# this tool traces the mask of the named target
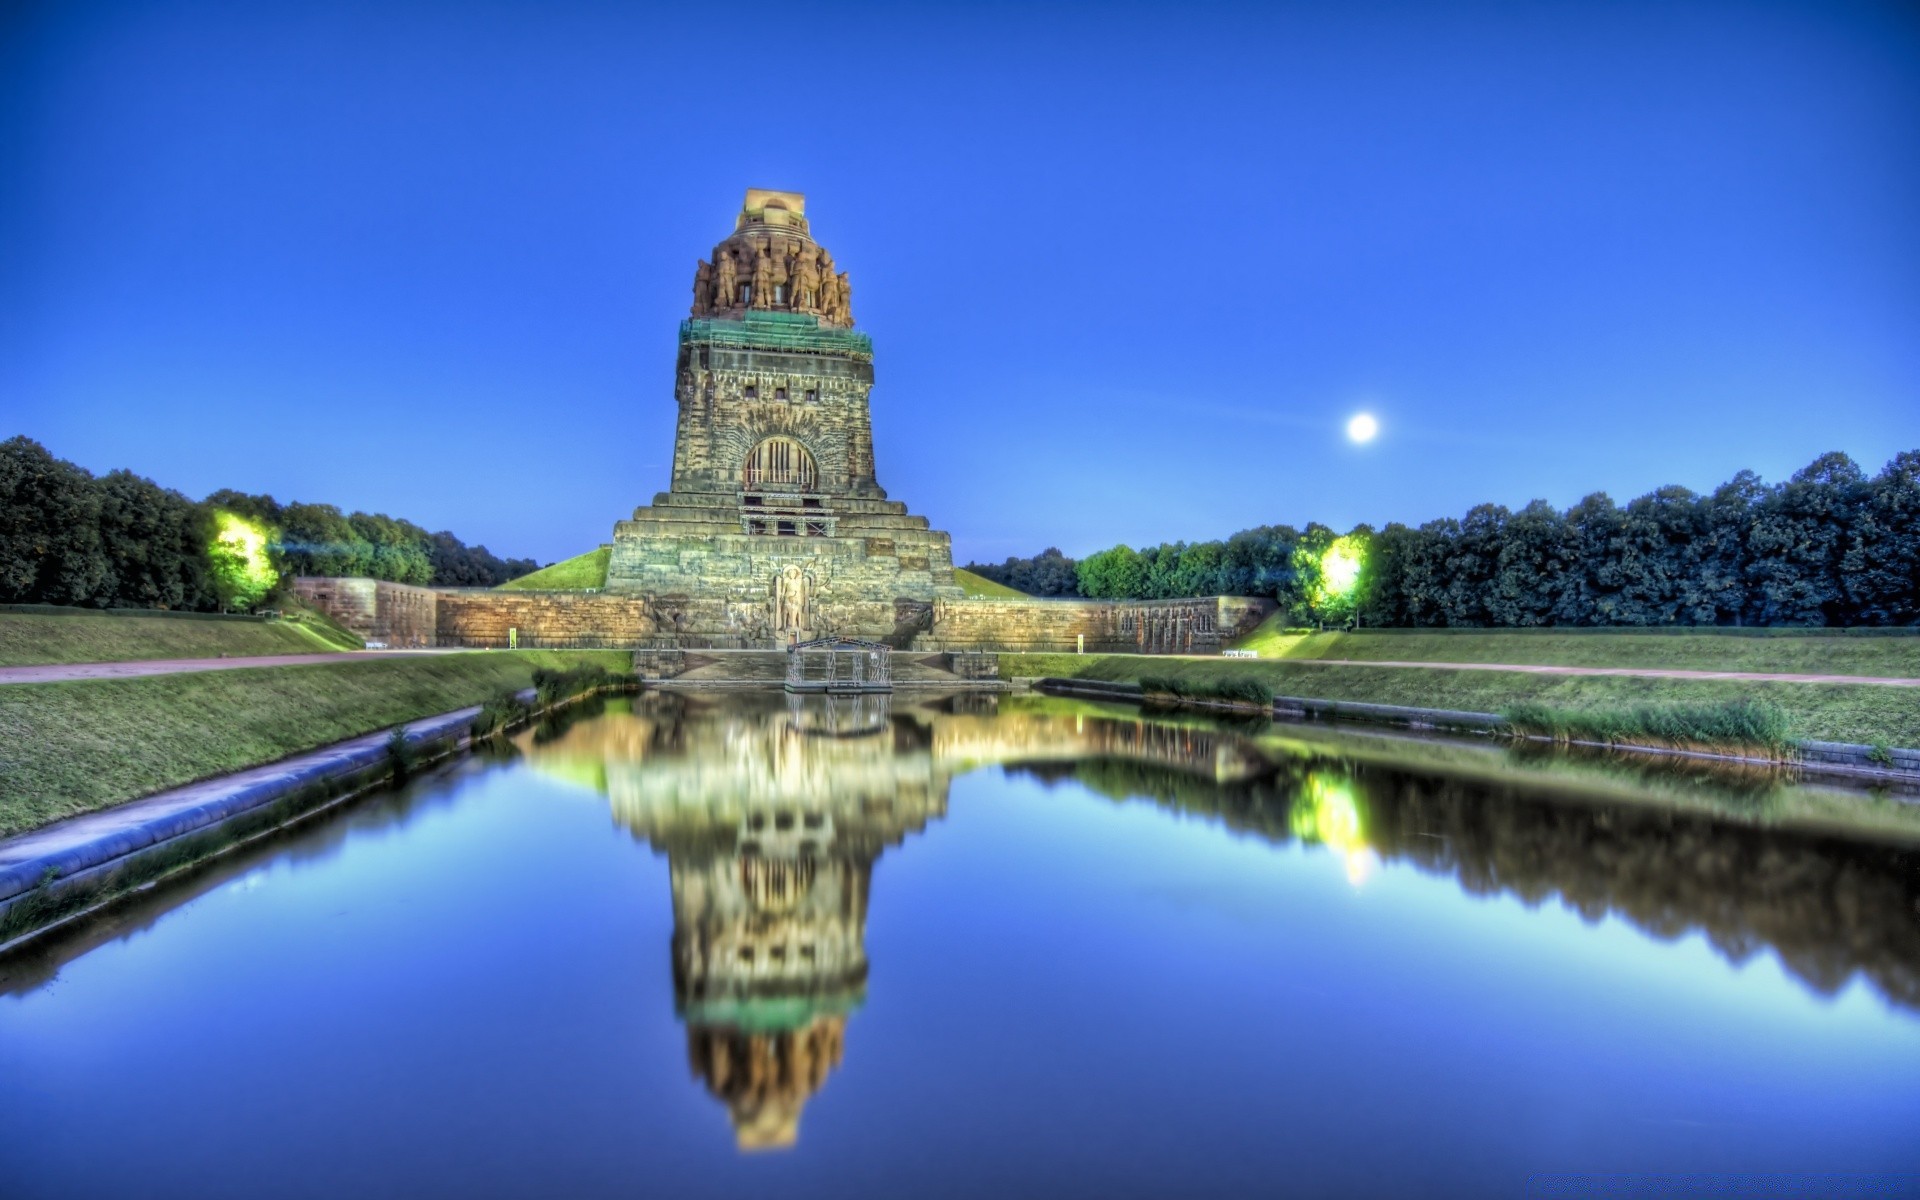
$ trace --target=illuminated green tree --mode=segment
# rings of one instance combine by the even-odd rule
[[[1366,592],[1367,560],[1372,534],[1364,525],[1345,535],[1337,536],[1324,526],[1312,525],[1296,546],[1293,555],[1293,567],[1301,598],[1297,606],[1298,615],[1319,624],[1351,624],[1356,618]]]
[[[214,512],[213,535],[207,550],[209,579],[224,609],[249,610],[266,597],[278,583],[279,575],[269,559],[268,547],[275,535],[270,527],[227,510]]]

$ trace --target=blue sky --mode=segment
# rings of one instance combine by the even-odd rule
[[[1920,24],[1913,8],[1867,4],[1103,5],[667,6],[567,4],[15,4],[0,25],[0,436],[22,431],[97,472],[125,465],[196,496],[226,486],[397,514],[512,554],[554,559],[607,540],[614,520],[665,487],[671,451],[674,335],[696,260],[727,232],[746,186],[804,190],[816,234],[854,279],[856,317],[878,344],[874,416],[881,483],[955,536],[957,559],[1215,537],[1260,523],[1426,521],[1479,503],[1633,496],[1669,481],[1705,490],[1745,466],[1777,479],[1832,448],[1874,470],[1920,438]],[[1340,428],[1360,408],[1379,414],[1382,436],[1356,449]]]

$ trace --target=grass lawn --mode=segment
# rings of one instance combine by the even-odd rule
[[[1375,661],[1464,662],[1920,677],[1920,637],[1893,633],[1845,633],[1816,630],[1637,631],[1625,630],[1387,630],[1318,633],[1288,629],[1276,616],[1233,645],[1269,658]]]
[[[1147,674],[1199,682],[1256,677],[1279,695],[1494,713],[1514,703],[1529,701],[1565,709],[1598,709],[1643,704],[1713,704],[1745,698],[1773,701],[1788,713],[1792,737],[1920,748],[1920,694],[1913,689],[1860,684],[1810,684],[1537,675],[1411,668],[1383,668],[1129,655],[1001,654],[1001,675],[1074,677],[1132,682]]]
[[[534,668],[598,663],[614,670],[629,670],[632,658],[625,652],[481,651],[467,654],[244,669],[125,679],[0,686],[0,836],[195,780],[240,769],[402,722],[478,703],[506,689],[527,687]]]
[[[597,589],[605,586],[611,554],[610,548],[602,547],[583,554],[561,561],[500,585],[496,590],[566,590]]]
[[[1027,594],[960,568],[954,568],[954,579],[968,597],[999,597],[1022,598]]]
[[[357,641],[348,645],[334,632],[298,621],[215,620],[93,612],[66,613],[0,613],[0,666],[189,658],[313,653],[360,648]]]

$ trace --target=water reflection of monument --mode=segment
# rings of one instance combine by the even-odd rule
[[[866,979],[865,920],[874,863],[885,850],[944,815],[948,783],[913,724],[891,720],[887,695],[788,698],[762,703],[736,701],[686,721],[683,697],[648,696],[635,714],[579,725],[555,742],[528,749],[535,760],[605,756],[605,787],[616,818],[669,857],[674,921],[672,952],[677,1008],[686,1025],[690,1066],[711,1093],[726,1105],[742,1149],[784,1148],[795,1141],[803,1107],[843,1059],[846,1020],[864,998]]]
[[[618,820],[669,858],[675,925],[671,954],[693,1074],[726,1105],[742,1148],[792,1144],[804,1105],[843,1059],[847,1019],[865,996],[865,920],[874,864],[887,849],[945,815],[951,777],[997,763],[1127,802],[1142,798],[1277,844],[1310,843],[1338,857],[1356,886],[1384,863],[1447,875],[1475,894],[1513,893],[1530,904],[1554,897],[1594,919],[1611,912],[1661,938],[1697,929],[1734,961],[1771,946],[1789,971],[1824,993],[1862,973],[1895,1004],[1920,1009],[1920,876],[1911,847],[1841,840],[1815,831],[1752,824],[1764,800],[1688,782],[1666,804],[1610,802],[1621,781],[1558,758],[1547,777],[1491,748],[1451,749],[1412,772],[1382,759],[1372,739],[1341,745],[1078,709],[1051,701],[972,697],[925,706],[894,706],[889,696],[645,695],[632,707],[522,745],[535,768],[604,791]]]

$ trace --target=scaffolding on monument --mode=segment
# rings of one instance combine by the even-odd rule
[[[883,643],[850,638],[822,638],[793,644],[789,647],[785,689],[790,692],[821,692],[837,694],[892,691],[890,647]]]

